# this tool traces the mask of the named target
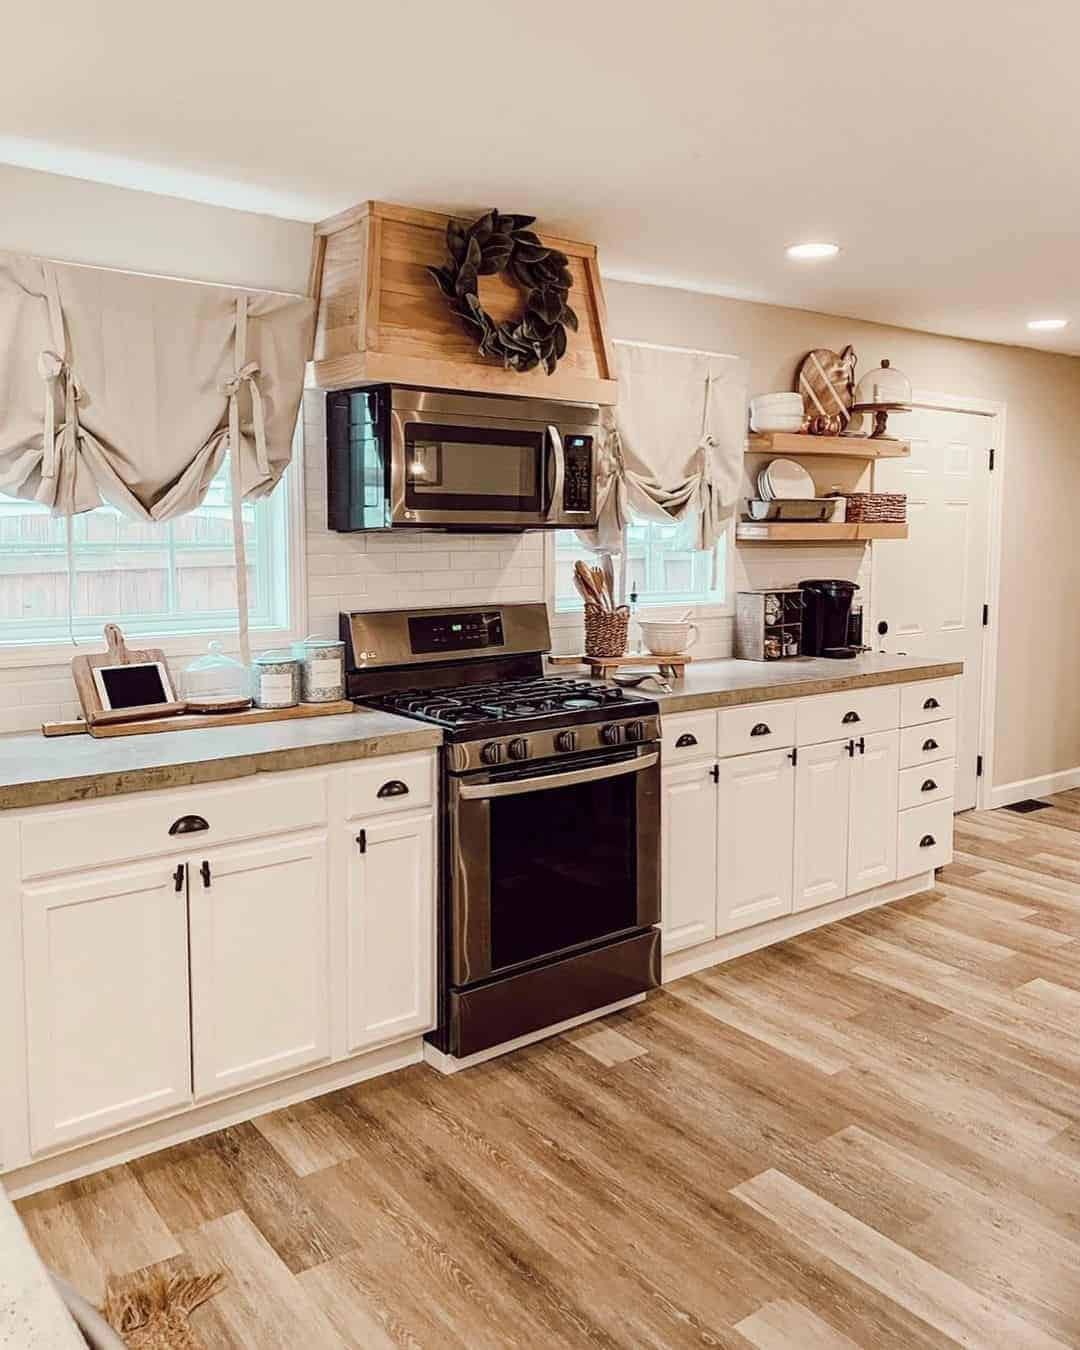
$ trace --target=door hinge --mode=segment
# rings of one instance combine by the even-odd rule
[[[976,763],[976,777],[980,777],[983,776],[983,754],[977,754]]]
[[[989,450],[989,471],[993,472],[995,468],[995,457],[996,451],[992,446]]]
[[[989,625],[990,615],[990,608],[988,604],[984,604],[982,612],[982,626],[986,627]]]

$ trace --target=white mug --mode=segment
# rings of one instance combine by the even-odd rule
[[[695,625],[690,623],[661,620],[640,620],[639,625],[643,641],[650,653],[660,656],[679,655],[689,650],[699,638],[699,631]]]

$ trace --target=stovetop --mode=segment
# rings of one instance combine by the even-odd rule
[[[377,703],[386,710],[433,723],[446,729],[469,728],[470,733],[499,732],[507,722],[522,723],[555,716],[563,723],[572,723],[582,715],[610,709],[613,716],[628,712],[638,700],[628,697],[621,688],[569,677],[539,677],[499,680],[491,683],[465,684],[442,688],[411,688],[384,695]]]

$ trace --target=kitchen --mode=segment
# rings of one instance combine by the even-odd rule
[[[761,298],[702,269],[712,252],[682,220],[655,257],[598,189],[573,208],[575,164],[524,188],[496,165],[471,188],[340,173],[299,205],[95,164],[29,162],[14,147],[3,159],[5,257],[46,260],[57,279],[71,372],[51,376],[61,457],[70,390],[89,438],[122,423],[83,336],[111,277],[141,274],[222,327],[207,430],[251,447],[241,491],[260,473],[252,387],[262,395],[271,491],[239,501],[224,465],[199,501],[147,525],[108,505],[52,518],[19,493],[1,498],[5,631],[0,663],[2,1114],[4,1312],[69,1330],[44,1270],[60,1278],[85,1327],[99,1307],[128,1344],[246,1345],[893,1345],[1074,1343],[1069,1222],[1077,1127],[1070,1015],[1075,1013],[1077,727],[1071,517],[1080,380],[1070,331],[1025,327],[1069,308],[1068,294],[1029,275],[1011,309],[934,320],[909,263],[910,308],[854,293],[892,246],[857,231],[844,206],[782,207],[761,265],[743,237],[729,241]],[[476,225],[485,243],[509,235],[525,269],[544,263],[564,307],[522,337],[522,280],[479,270],[480,321],[462,298],[457,240]],[[845,425],[818,428],[796,376],[811,352],[835,357]],[[149,667],[163,680],[156,716],[203,719],[129,736],[121,674]],[[12,369],[32,347],[26,408],[42,446],[40,349],[0,321]],[[167,703],[249,698],[254,713],[165,712]],[[771,394],[802,400],[798,429],[760,417]],[[831,258],[788,258],[789,244],[837,238]],[[245,550],[247,632],[238,631],[236,548]],[[887,371],[908,387],[852,408]],[[244,376],[234,288],[248,293]],[[494,218],[481,196],[539,216]],[[860,522],[900,496],[906,517]],[[297,320],[266,343],[268,315]]]

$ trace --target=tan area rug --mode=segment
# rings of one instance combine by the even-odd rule
[[[189,1315],[218,1292],[224,1277],[219,1273],[195,1277],[156,1274],[135,1285],[127,1284],[121,1289],[110,1286],[106,1291],[102,1314],[105,1319],[123,1339],[130,1350],[203,1350],[203,1343],[190,1326]]]

